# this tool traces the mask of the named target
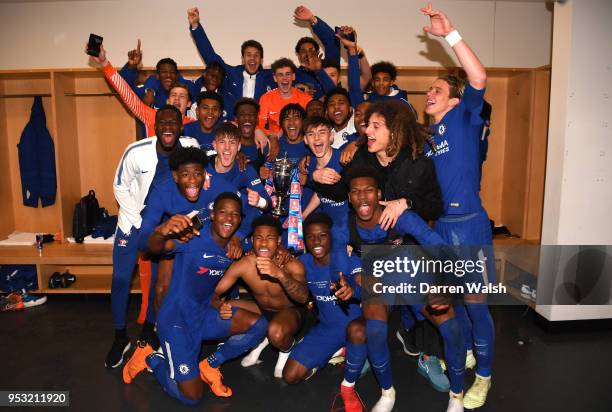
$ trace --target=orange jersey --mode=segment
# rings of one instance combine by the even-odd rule
[[[111,85],[118,93],[122,101],[134,115],[137,118],[145,125],[147,137],[155,136],[155,118],[157,110],[144,104],[140,98],[135,94],[129,85],[109,62],[102,70],[105,77]],[[183,116],[183,125],[194,121],[196,120]]]
[[[272,133],[279,135],[283,132],[280,123],[280,110],[286,105],[292,103],[297,103],[305,109],[307,104],[312,100],[312,96],[293,87],[291,89],[291,97],[287,99],[281,97],[279,90],[276,88],[262,95],[259,102],[260,106],[258,128],[262,129],[268,134]],[[268,128],[265,127],[267,122]]]

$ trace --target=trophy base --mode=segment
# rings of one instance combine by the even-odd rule
[[[271,211],[272,215],[278,218],[279,217],[283,217],[288,215],[288,214],[287,210],[282,207],[278,208],[276,208]]]

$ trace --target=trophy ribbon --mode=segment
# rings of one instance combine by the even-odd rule
[[[289,213],[288,220],[289,218],[288,233],[288,248],[292,247],[296,250],[304,250],[303,241],[302,219],[301,200],[302,189],[299,180],[299,168],[294,168],[292,172],[289,202]]]

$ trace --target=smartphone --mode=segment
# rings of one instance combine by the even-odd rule
[[[87,48],[87,54],[96,57],[98,57],[100,53],[100,45],[101,47],[103,41],[103,37],[97,35],[92,33],[93,34],[90,34],[88,43]]]
[[[341,37],[352,42],[355,42],[355,32],[352,32],[348,34],[344,34],[341,29],[340,27],[336,26],[335,29],[335,33],[339,35]]]
[[[203,223],[200,217],[199,216],[199,211],[195,210],[191,212],[186,216],[190,218],[193,225],[193,230],[198,230],[198,231],[203,227]]]

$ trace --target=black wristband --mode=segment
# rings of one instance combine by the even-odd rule
[[[362,51],[357,55],[359,59],[361,59],[365,57],[365,53]]]

